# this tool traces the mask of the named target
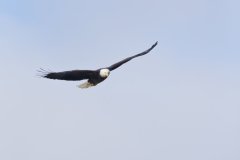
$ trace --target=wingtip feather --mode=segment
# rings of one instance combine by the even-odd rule
[[[52,70],[51,72],[48,68],[48,71],[44,69],[40,68],[36,71],[38,72],[37,76],[41,78],[48,78],[48,75],[51,74]]]
[[[152,48],[154,48],[158,43],[158,41],[157,41],[153,44]]]

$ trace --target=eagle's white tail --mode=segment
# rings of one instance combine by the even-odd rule
[[[78,87],[84,89],[84,88],[88,88],[94,86],[94,85],[90,83],[87,81],[79,85],[78,86]]]

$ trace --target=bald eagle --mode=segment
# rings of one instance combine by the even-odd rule
[[[156,46],[158,42],[157,42],[150,47],[150,48],[145,51],[130,57],[124,59],[108,67],[102,68],[95,70],[73,70],[69,71],[55,72],[47,71],[42,69],[38,70],[41,74],[40,76],[44,78],[47,78],[57,80],[75,81],[86,80],[84,79],[88,80],[84,83],[79,85],[78,87],[81,88],[88,88],[94,86],[95,86],[105,80],[110,74],[110,72],[119,67],[123,64],[137,57],[142,56],[148,53]]]

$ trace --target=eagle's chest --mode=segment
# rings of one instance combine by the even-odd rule
[[[103,77],[105,78],[101,77],[99,74],[95,76],[88,80],[89,82],[95,85],[96,85],[101,82],[105,80],[107,77]]]

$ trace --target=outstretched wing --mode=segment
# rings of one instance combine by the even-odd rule
[[[93,77],[94,77],[96,71],[88,70],[74,70],[70,71],[56,72],[49,72],[42,69],[40,69],[39,72],[41,72],[42,75],[39,75],[44,78],[45,78],[61,80],[74,81],[82,80],[85,79],[89,79]]]
[[[158,43],[157,41],[155,44],[150,47],[150,48],[143,52],[127,58],[110,66],[110,67],[107,68],[111,71],[119,67],[123,64],[129,61],[134,58],[145,55],[146,54],[152,50]]]

